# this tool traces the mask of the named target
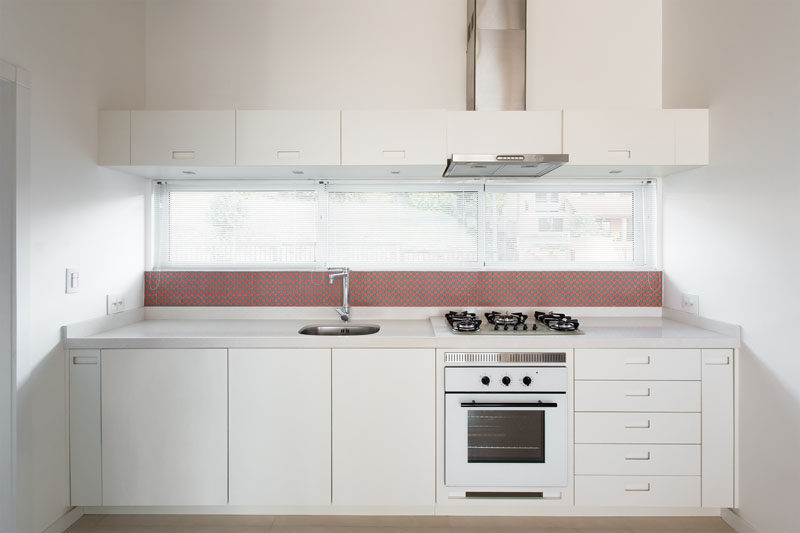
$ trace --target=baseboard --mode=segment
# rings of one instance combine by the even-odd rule
[[[46,529],[45,529],[43,533],[62,533],[84,515],[82,507],[73,507],[72,509],[63,515]]]
[[[731,509],[726,508],[721,510],[721,516],[726,523],[739,533],[757,533],[756,529],[748,522]]]

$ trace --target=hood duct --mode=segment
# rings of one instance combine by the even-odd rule
[[[526,54],[526,0],[467,0],[467,110],[488,111],[525,110]]]

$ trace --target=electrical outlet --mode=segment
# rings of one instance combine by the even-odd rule
[[[78,293],[80,290],[80,277],[78,269],[73,269],[67,268],[65,278],[65,293],[69,294],[74,293]]]
[[[682,311],[696,315],[699,315],[699,296],[697,295],[688,294],[684,293],[681,300],[681,309]]]
[[[107,297],[107,314],[110,315],[122,312],[125,308],[125,303],[123,297],[119,295],[109,294]]]

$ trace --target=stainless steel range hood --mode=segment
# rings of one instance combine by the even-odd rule
[[[540,177],[568,162],[569,158],[567,154],[511,154],[495,155],[453,154],[448,161],[448,166],[442,177]]]
[[[525,83],[526,75],[526,0],[467,0],[467,111],[524,111],[526,95]],[[515,178],[522,177],[540,177],[569,161],[568,155],[562,154],[453,154],[442,177],[462,177],[466,178],[495,177]]]

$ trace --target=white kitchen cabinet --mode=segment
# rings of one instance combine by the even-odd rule
[[[230,503],[236,505],[328,505],[331,501],[331,355],[330,349],[231,349],[229,364],[229,463]]]
[[[110,166],[125,166],[131,164],[131,111],[122,111],[110,110],[108,111],[100,111],[98,115],[98,164]]]
[[[102,408],[102,479],[103,505],[222,505],[227,503],[227,351],[223,349],[102,349],[101,362]]]
[[[367,110],[342,111],[341,139],[342,145],[342,165],[386,165],[398,167],[405,165],[444,165],[446,160],[446,112],[441,110],[374,111]]]
[[[340,165],[340,111],[248,110],[238,110],[236,114],[236,165],[283,165],[292,166],[315,165]]]
[[[101,399],[100,350],[69,350],[68,355],[69,383],[69,441],[70,463],[70,503],[74,506],[98,506],[102,504],[101,426]]]
[[[236,162],[235,151],[236,135],[234,110],[187,111],[132,111],[130,119],[131,165],[196,166],[234,166]]]
[[[701,472],[701,445],[651,444],[576,444],[575,449],[575,474],[580,475],[684,475],[699,476]]]
[[[631,506],[655,507],[662,506],[695,507],[700,506],[701,490],[701,478],[697,476],[575,476],[575,505],[624,507]]]
[[[575,410],[580,411],[602,411],[633,412],[637,411],[670,412],[701,412],[701,385],[699,381],[575,381]]]
[[[332,351],[333,504],[347,506],[377,505],[388,506],[433,506],[435,498],[435,351],[431,349],[335,349]]]
[[[663,413],[575,412],[575,443],[622,443],[701,444],[701,415],[697,413]]]
[[[701,376],[700,349],[577,349],[575,353],[575,380],[700,380]]]
[[[704,349],[702,353],[702,395],[703,409],[702,432],[703,445],[702,464],[703,487],[702,494],[702,503],[704,507],[734,507],[734,481],[735,477],[734,466],[735,461],[734,454],[734,360],[733,351],[728,349]]]
[[[447,154],[562,154],[562,112],[558,110],[543,111],[447,111]]]

